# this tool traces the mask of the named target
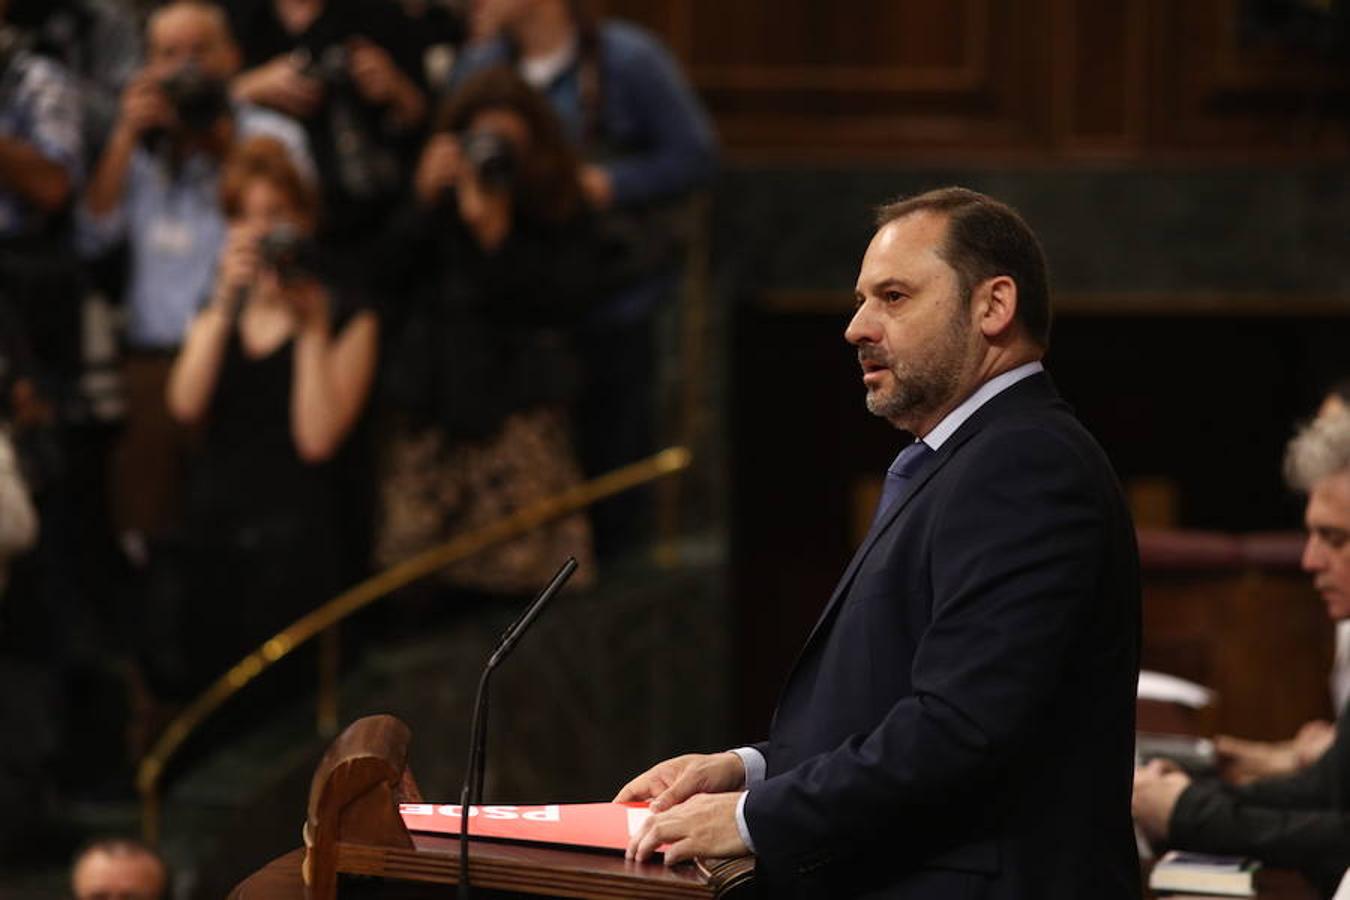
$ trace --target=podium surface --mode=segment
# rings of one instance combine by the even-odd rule
[[[726,898],[749,897],[753,863],[749,858],[701,865],[685,864],[670,868],[658,863],[637,863],[612,854],[480,841],[471,843],[470,874],[474,888],[508,895],[580,898]],[[384,885],[366,884],[360,897],[450,897],[444,885],[458,883],[458,841],[452,838],[415,834],[413,848],[395,848],[344,843],[339,849],[338,868],[349,885],[353,876],[373,876]],[[304,853],[302,848],[279,858],[239,885],[230,895],[230,900],[304,900],[306,895],[300,868]],[[339,898],[346,893],[345,886],[339,887]]]

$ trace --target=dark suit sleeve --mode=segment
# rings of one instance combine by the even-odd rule
[[[1238,788],[1214,780],[1195,782],[1181,794],[1169,824],[1169,841],[1175,846],[1202,851],[1249,855],[1272,865],[1299,868],[1317,876],[1333,876],[1350,866],[1350,816],[1344,793],[1344,765],[1350,746],[1344,725],[1338,722],[1337,739],[1323,756],[1306,769],[1285,777],[1263,779]]]
[[[1113,490],[1099,463],[1083,458],[1069,439],[1049,429],[1027,427],[957,451],[965,454],[958,471],[947,473],[928,505],[935,509],[925,559],[912,549],[896,548],[893,553],[917,553],[912,564],[931,567],[931,620],[916,650],[912,670],[913,693],[900,699],[872,732],[853,735],[837,747],[751,788],[745,805],[748,828],[761,857],[798,869],[825,855],[841,854],[899,822],[922,822],[935,811],[975,798],[1001,775],[1055,693],[1070,652],[1081,652],[1090,617],[1106,613],[1095,609]],[[922,601],[896,593],[885,601],[902,604]]]
[[[1347,790],[1347,765],[1350,761],[1350,730],[1342,719],[1337,722],[1335,740],[1323,755],[1310,765],[1292,775],[1258,780],[1246,786],[1227,789],[1237,800],[1250,805],[1292,809],[1324,809],[1333,808],[1350,809],[1350,794]]]
[[[1350,867],[1350,815],[1333,809],[1284,809],[1245,802],[1237,793],[1216,782],[1197,782],[1189,786],[1180,796],[1169,824],[1169,844],[1189,850],[1252,856],[1269,865],[1296,868],[1313,873],[1338,873]]]

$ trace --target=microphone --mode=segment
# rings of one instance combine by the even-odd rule
[[[465,778],[461,793],[461,815],[459,845],[459,864],[458,895],[461,900],[468,900],[470,895],[469,856],[469,820],[471,807],[481,803],[484,780],[488,707],[487,690],[491,674],[509,654],[545,606],[570,578],[578,566],[575,557],[569,557],[541,592],[502,634],[481,675],[476,695]]]

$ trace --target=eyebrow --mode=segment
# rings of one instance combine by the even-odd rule
[[[894,277],[888,277],[869,286],[870,292],[880,292],[890,288],[896,288],[908,294],[914,293],[916,289],[914,284],[902,278]]]

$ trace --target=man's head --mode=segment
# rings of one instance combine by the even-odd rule
[[[589,14],[585,0],[472,0],[470,7],[471,32],[478,38],[492,37],[504,33],[518,40],[526,30],[543,25],[550,28],[561,27],[572,27],[586,20]]]
[[[1336,381],[1324,397],[1318,411],[1318,416],[1327,416],[1350,411],[1350,377]]]
[[[878,213],[878,228],[865,254],[855,292],[857,308],[844,337],[857,347],[870,411],[911,432],[922,436],[984,380],[1042,355],[1049,340],[1050,313],[1046,270],[1042,252],[1034,235],[1014,210],[981,194],[961,188],[945,188],[885,206]]]
[[[1302,559],[1303,569],[1314,576],[1314,585],[1321,595],[1331,618],[1337,620],[1350,618],[1350,412],[1319,416],[1301,430],[1288,445],[1285,460],[1285,472],[1289,485],[1309,495],[1304,518],[1308,535]]]
[[[191,63],[205,75],[223,81],[233,76],[240,66],[241,57],[230,31],[227,17],[222,8],[205,0],[176,0],[156,10],[149,18],[146,30],[147,64],[161,77],[180,70]]]
[[[165,896],[167,887],[167,870],[160,857],[144,844],[130,839],[107,839],[90,844],[77,855],[72,870],[72,888],[75,900],[160,900]]]

